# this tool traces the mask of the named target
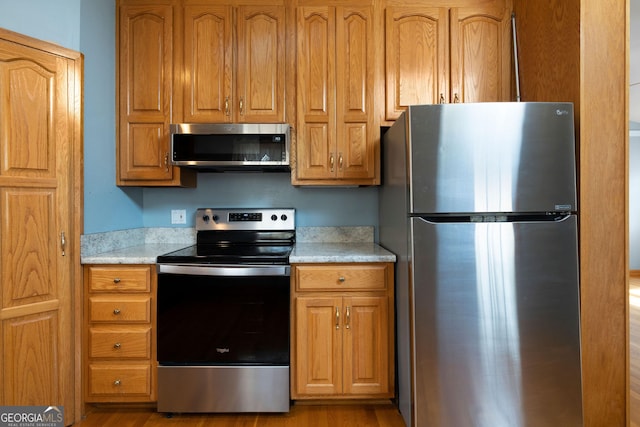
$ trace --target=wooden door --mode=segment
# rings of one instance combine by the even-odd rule
[[[235,104],[232,81],[233,77],[233,33],[232,8],[228,6],[204,5],[186,5],[184,11],[184,20],[183,47],[184,58],[183,107],[183,122],[190,123],[223,122],[231,122],[233,118],[232,108]]]
[[[50,45],[24,37],[0,33],[0,182],[0,285],[0,405],[43,405],[64,406],[66,423],[70,425],[74,416],[74,322],[76,318],[72,310],[72,282],[75,278],[74,268],[79,259],[74,242],[79,232],[74,217],[79,220],[81,208],[74,193],[79,165],[74,164],[79,158],[74,148],[81,151],[81,79],[80,55],[75,60],[45,51]],[[24,43],[38,43],[33,49]],[[8,41],[19,38],[19,44]]]
[[[374,129],[375,121],[374,107],[375,65],[375,53],[373,23],[373,10],[369,7],[336,7],[336,98],[337,148],[334,154],[337,159],[337,177],[347,179],[373,179],[376,175],[375,153],[377,146],[375,142],[380,130]]]
[[[174,178],[170,158],[169,124],[171,123],[171,94],[173,79],[173,7],[167,4],[138,6],[126,4],[119,7],[118,39],[119,87],[118,184],[125,184],[129,181],[170,181]]]
[[[342,316],[342,297],[328,297],[298,296],[295,304],[296,316],[296,392],[301,395],[333,395],[342,393],[342,335],[344,328],[344,320]]]
[[[448,13],[447,8],[411,7],[386,7],[386,36],[385,40],[386,58],[386,120],[396,120],[407,106],[417,104],[432,104],[449,102],[449,36]]]
[[[389,334],[388,300],[386,296],[372,297],[345,297],[343,301],[343,309],[345,317],[343,349],[344,353],[343,360],[344,394],[381,394],[390,393],[389,372],[389,352],[394,350],[389,347]]]
[[[242,6],[237,9],[237,97],[236,101],[237,117],[239,122],[255,123],[266,122],[283,123],[285,119],[284,111],[285,89],[285,8],[280,6]]]
[[[453,8],[450,13],[451,51],[451,102],[494,102],[511,100],[511,49],[512,45],[510,11],[506,8],[496,8],[490,9],[477,7],[475,8]]]
[[[335,92],[336,83],[335,78],[335,7],[299,7],[297,11],[297,64],[298,132],[296,146],[296,172],[298,180],[331,178],[335,176],[337,160],[335,156],[336,137]]]

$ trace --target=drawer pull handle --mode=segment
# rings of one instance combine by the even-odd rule
[[[345,280],[345,277],[341,276],[338,278],[339,282],[345,282],[346,278]]]
[[[121,312],[122,311],[118,308],[117,308],[113,310],[113,314],[115,315],[119,315]]]
[[[121,385],[121,381],[120,379],[116,379],[114,382],[114,386],[119,386]]]
[[[115,348],[116,350],[121,348],[121,343],[118,342],[114,344],[113,346],[114,350]]]
[[[115,278],[114,277],[113,282],[117,284],[121,282],[121,279],[119,278]]]

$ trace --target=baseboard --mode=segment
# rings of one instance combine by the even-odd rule
[[[640,277],[640,270],[630,270],[630,276],[633,277]]]

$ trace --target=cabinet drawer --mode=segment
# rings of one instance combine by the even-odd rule
[[[117,395],[130,394],[149,395],[151,391],[151,368],[150,364],[131,365],[121,365],[91,364],[89,366],[88,391],[89,395]]]
[[[347,265],[337,264],[333,266],[321,265],[323,266],[303,265],[295,266],[295,276],[298,290],[302,291],[307,290],[384,290],[386,287],[386,264],[377,265],[373,264],[363,265]]]
[[[141,358],[150,359],[151,337],[151,331],[150,327],[105,328],[99,327],[89,329],[89,356],[93,358]]]
[[[151,316],[151,298],[147,295],[112,295],[108,296],[93,296],[89,298],[89,321],[94,322],[140,322],[149,323]]]
[[[150,290],[150,267],[146,266],[132,267],[107,267],[93,266],[88,268],[89,284],[89,291],[107,291],[112,292],[117,291],[121,291],[145,292]]]

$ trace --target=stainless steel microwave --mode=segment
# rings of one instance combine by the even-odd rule
[[[290,171],[289,151],[290,141],[290,126],[286,124],[215,124],[211,123],[203,124],[183,124],[170,124],[172,161],[175,165],[213,171],[233,170]]]

